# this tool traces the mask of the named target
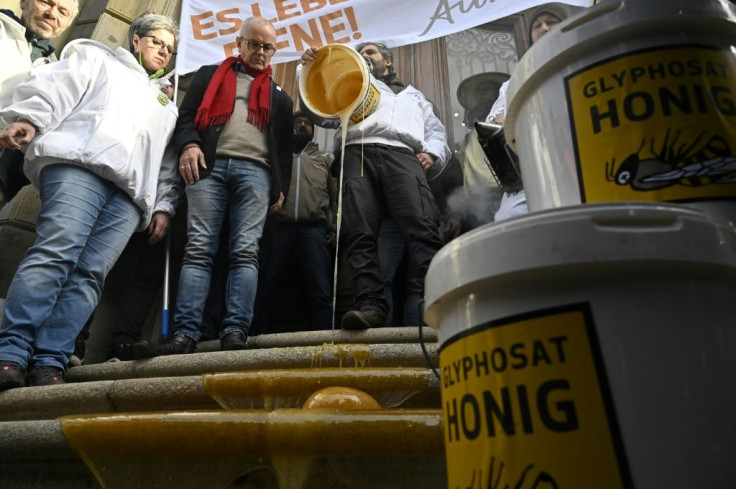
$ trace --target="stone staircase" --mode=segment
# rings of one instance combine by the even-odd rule
[[[247,351],[219,352],[219,341],[201,342],[195,354],[126,362],[110,362],[70,368],[66,385],[15,389],[0,394],[0,488],[30,488],[265,488],[446,488],[439,381],[428,367],[428,360],[437,365],[437,337],[433,330],[423,327],[421,344],[418,328],[385,328],[358,332],[330,331],[273,334],[250,337]],[[355,387],[382,401],[386,391],[405,391],[394,404],[372,413],[365,410],[327,414],[321,410],[306,412],[291,406],[300,405],[315,387],[337,386]],[[291,404],[280,407],[275,398],[292,395]],[[305,380],[305,373],[317,380]]]

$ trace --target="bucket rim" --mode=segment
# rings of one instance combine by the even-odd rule
[[[362,84],[360,92],[362,96],[356,97],[356,101],[344,110],[350,115],[361,103],[365,95],[370,90],[370,72],[365,60],[353,47],[345,44],[333,43],[324,45],[317,50],[318,60],[322,52],[327,52],[328,48],[349,53],[358,63],[361,67],[363,78]],[[335,114],[327,114],[313,107],[306,95],[306,81],[312,68],[317,60],[313,62],[305,64],[302,68],[298,83],[299,96],[301,101],[311,113],[321,118],[326,119],[338,120],[340,118]]]
[[[611,203],[578,205],[533,212],[497,223],[488,224],[456,238],[437,253],[430,264],[425,281],[425,318],[429,321],[444,297],[470,284],[554,267],[593,266],[639,262],[656,263],[683,263],[724,267],[736,274],[736,227],[726,219],[678,204],[640,202]]]
[[[719,20],[730,25],[736,34],[736,5],[731,3],[727,5],[716,0],[705,0],[697,2],[681,0],[663,1],[609,0],[584,9],[567,18],[530,48],[519,60],[512,72],[506,93],[505,132],[509,146],[516,151],[516,120],[523,105],[541,84],[563,72],[569,74],[564,69],[595,53],[589,63],[600,62],[614,55],[609,49],[616,43],[631,43],[639,39],[649,40],[649,48],[663,47],[688,44],[703,45],[709,44],[702,40],[670,39],[654,39],[652,28],[660,31],[670,28],[664,19],[669,19],[693,32],[697,29],[708,32],[714,36],[719,32],[716,25]],[[708,20],[700,25],[696,19]]]

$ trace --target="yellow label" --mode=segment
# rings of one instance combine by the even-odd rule
[[[625,463],[589,310],[586,304],[543,311],[481,325],[451,339],[440,351],[443,413],[449,489],[526,488],[577,488],[618,489],[630,486]]]
[[[380,93],[376,87],[371,83],[368,84],[368,89],[361,104],[354,110],[350,120],[356,123],[360,122],[373,113],[377,108],[380,98]]]
[[[606,60],[566,77],[566,86],[582,202],[603,202],[627,200],[644,201],[692,201],[712,199],[736,199],[736,59],[732,52],[708,47],[688,45],[673,47],[649,49]]]

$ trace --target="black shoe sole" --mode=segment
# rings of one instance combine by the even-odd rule
[[[371,326],[367,322],[356,316],[345,316],[341,322],[342,329],[349,330],[360,330],[369,329]]]
[[[140,341],[142,342],[137,342],[132,345],[132,355],[133,359],[140,359],[151,358],[161,356],[156,347],[156,346],[146,341]]]
[[[221,345],[221,351],[232,351],[245,350],[246,348],[246,342],[232,342],[226,345],[224,344]]]
[[[0,391],[8,390],[11,389],[16,388],[25,387],[25,382],[23,381],[18,381],[11,379],[7,379],[5,380],[0,382]]]
[[[57,379],[59,380],[45,381],[37,382],[29,381],[28,386],[31,387],[45,386],[54,385],[60,385],[68,383],[66,381],[62,379]]]

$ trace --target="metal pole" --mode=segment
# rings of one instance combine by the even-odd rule
[[[168,338],[170,321],[169,300],[170,263],[172,235],[172,225],[166,234],[165,249],[165,257],[164,270],[162,311],[161,330],[161,338]],[[178,95],[178,88],[179,78],[178,74],[174,74],[174,93],[173,100],[176,105]]]

